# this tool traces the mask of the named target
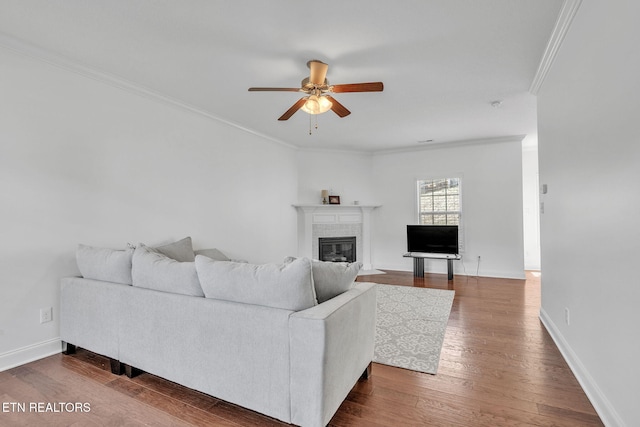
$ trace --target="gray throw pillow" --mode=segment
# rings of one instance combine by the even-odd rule
[[[140,243],[133,253],[132,264],[132,278],[133,286],[167,292],[195,296],[203,297],[204,295],[198,279],[195,267],[195,262],[181,262],[170,258]]]
[[[170,258],[182,262],[194,262],[195,258],[192,243],[191,237],[186,237],[178,241],[168,244],[152,248],[158,252],[165,255]]]
[[[201,285],[206,297],[230,301],[252,304],[297,311],[309,308],[317,304],[314,290],[310,260],[303,258],[287,264],[265,264],[259,265],[244,263],[217,261],[201,255],[197,255],[195,263]]]
[[[76,253],[76,261],[81,274],[85,278],[123,284],[128,285],[132,285],[132,261],[133,249],[117,250],[106,248],[100,248],[79,244]]]
[[[226,255],[217,249],[216,248],[213,248],[209,249],[194,250],[195,255],[202,255],[215,260],[222,261],[232,261]]]
[[[326,301],[348,290],[352,287],[355,280],[362,266],[361,262],[348,263],[342,262],[326,262],[313,260],[312,265],[313,277],[316,295],[319,304]],[[295,257],[286,257],[284,263],[291,262],[296,259]]]

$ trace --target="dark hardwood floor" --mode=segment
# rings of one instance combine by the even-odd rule
[[[358,280],[399,285],[452,289],[456,291],[437,376],[374,364],[370,380],[357,383],[329,424],[335,426],[584,426],[602,424],[590,403],[539,320],[540,289],[539,278],[528,272],[527,281],[457,276],[449,283],[444,275],[428,275],[424,278],[414,278],[411,273],[387,271],[386,275],[361,276]],[[111,374],[107,358],[79,349],[75,355],[56,355],[0,373],[1,426],[213,426],[275,426],[283,423],[145,373],[132,379]],[[52,403],[67,402],[89,404],[89,412],[29,412],[28,404],[35,402]],[[28,411],[11,410],[10,402],[26,402]]]

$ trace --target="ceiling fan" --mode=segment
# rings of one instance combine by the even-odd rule
[[[311,60],[306,63],[310,70],[310,76],[302,80],[300,88],[250,87],[248,91],[279,91],[302,92],[308,95],[300,99],[279,118],[280,121],[288,120],[294,113],[300,109],[310,114],[320,114],[330,110],[334,111],[341,118],[350,114],[351,112],[328,93],[367,92],[378,92],[383,90],[383,82],[378,82],[358,83],[330,85],[326,78],[328,64],[318,60]]]

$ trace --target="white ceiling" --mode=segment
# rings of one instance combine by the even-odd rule
[[[125,82],[275,140],[303,148],[375,151],[416,147],[420,139],[441,143],[536,133],[536,101],[529,89],[561,8],[562,0],[410,0],[398,1],[364,0],[311,2],[299,0],[244,1],[70,0],[0,0],[0,44],[10,44],[56,61],[105,76],[106,80]],[[247,92],[249,86],[297,87],[308,74],[307,61],[316,58],[329,64],[327,78],[331,84],[384,81],[384,93],[345,93],[333,95],[353,113],[342,119],[330,111],[317,117],[318,129],[309,135],[310,116],[300,110],[287,122],[276,121],[301,95],[294,92]],[[503,101],[499,109],[489,105],[496,100]]]

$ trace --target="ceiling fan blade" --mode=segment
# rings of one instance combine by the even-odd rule
[[[358,92],[370,92],[383,91],[383,82],[370,82],[366,83],[340,84],[331,86],[331,91],[335,93]]]
[[[332,104],[331,110],[335,112],[338,116],[342,118],[352,113],[334,98],[329,95],[324,95]]]
[[[328,68],[328,64],[322,62],[318,60],[310,60],[307,64],[310,69],[310,76],[309,80],[312,84],[319,85],[324,85]]]
[[[265,87],[251,87],[247,90],[250,91],[281,91],[294,92],[298,92],[302,90],[299,88],[285,88]]]
[[[291,107],[279,118],[278,119],[279,121],[283,121],[287,120],[296,112],[303,106],[307,99],[308,98],[304,97],[300,99]]]

